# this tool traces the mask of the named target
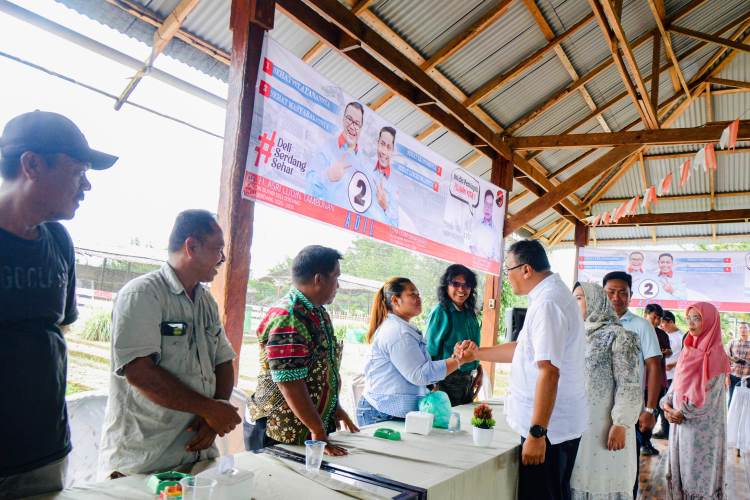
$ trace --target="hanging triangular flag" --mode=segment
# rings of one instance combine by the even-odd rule
[[[629,202],[625,201],[616,209],[613,215],[612,219],[616,224],[622,216],[625,215],[628,203]]]
[[[692,165],[693,169],[698,170],[702,165],[705,168],[706,157],[705,152],[705,148],[701,148],[696,154],[693,159]]]
[[[659,188],[659,196],[663,196],[670,192],[673,179],[673,175],[671,171],[662,179]]]
[[[629,206],[628,215],[636,215],[639,202],[640,202],[640,196],[636,195],[631,201]]]
[[[690,159],[686,159],[683,163],[680,168],[680,187],[683,187],[689,178],[690,172],[691,163]]]
[[[604,214],[602,214],[602,223],[606,225],[610,224],[611,220],[611,217],[609,212],[604,212]]]
[[[723,131],[720,140],[720,145],[721,149],[735,149],[739,127],[739,119],[736,119],[727,126]]]
[[[590,223],[592,227],[595,227],[599,225],[601,221],[602,217],[602,214],[600,214],[596,216],[592,216],[592,220]]]
[[[717,161],[713,142],[706,145],[704,149],[705,151],[705,169],[707,173],[710,169],[717,170]]]
[[[654,186],[650,186],[644,193],[644,197],[642,206],[648,210],[651,204],[653,203],[655,204],[657,200],[656,188]]]

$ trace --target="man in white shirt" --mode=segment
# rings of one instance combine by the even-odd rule
[[[632,278],[630,274],[620,271],[614,271],[605,275],[603,279],[603,287],[622,325],[625,329],[635,333],[639,338],[641,346],[641,370],[648,367],[648,391],[646,405],[640,415],[636,427],[637,450],[640,450],[642,442],[642,433],[650,434],[656,422],[657,408],[660,391],[662,387],[661,350],[654,327],[645,319],[632,313],[628,308],[632,297]],[[637,494],[638,478],[634,487],[634,499]],[[637,457],[638,470],[640,461]],[[644,370],[644,376],[642,380],[646,383]]]
[[[466,341],[460,347],[473,349],[475,358],[485,361],[512,363],[511,370],[510,393],[506,401],[506,418],[510,427],[521,436],[522,445],[518,499],[570,499],[570,479],[581,436],[587,425],[587,401],[584,382],[584,325],[574,297],[557,274],[552,273],[545,250],[537,240],[523,240],[512,244],[506,257],[505,272],[515,294],[529,296],[529,306],[523,326],[517,341],[480,349]]]
[[[664,310],[660,327],[666,332],[669,338],[670,347],[672,354],[666,360],[667,391],[671,385],[673,378],[676,364],[683,346],[682,344],[684,333],[676,327],[674,314],[670,311]],[[661,428],[659,432],[653,434],[653,437],[659,439],[668,439],[669,431],[669,423],[667,419],[662,416],[660,420],[661,424]]]

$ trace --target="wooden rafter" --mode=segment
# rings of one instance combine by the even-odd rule
[[[694,194],[672,195],[660,196],[659,199],[660,202],[680,201],[691,200],[705,199],[706,195],[705,193],[701,194]],[[722,198],[727,198],[747,196],[750,197],[750,191],[738,191],[734,192],[730,192],[716,193],[715,195],[717,199]],[[632,197],[628,198],[604,198],[599,200],[598,203],[617,204],[630,200]]]
[[[361,47],[341,53],[347,58],[415,105],[433,100],[440,105],[421,106],[422,110],[470,144],[477,146],[487,145],[496,153],[512,161],[519,171],[518,180],[526,187],[533,185],[541,188],[542,192],[547,192],[555,186],[546,178],[545,172],[510,150],[506,144],[481,120],[467,109],[446,90],[431,78],[417,65],[336,0],[308,0],[304,3],[292,0],[280,0],[276,5],[302,26],[316,34],[328,44],[337,47],[343,33],[360,41]],[[584,215],[576,205],[567,200],[560,200],[566,211],[580,219]],[[403,79],[382,62],[386,60],[391,67],[397,67],[408,80]],[[324,19],[318,12],[324,13]],[[308,3],[316,8],[309,7]]]
[[[613,60],[624,86],[643,122],[649,128],[658,128],[658,124],[654,124],[654,119],[649,113],[647,109],[642,103],[642,96],[647,96],[647,94],[639,95],[629,73],[622,55],[620,54],[619,43],[609,24],[605,13],[599,0],[589,0],[596,19]]]
[[[665,23],[663,15],[663,7],[660,9],[660,1],[654,0],[647,0],[656,24],[663,40],[667,57],[673,62],[675,73],[687,98],[690,98],[690,91],[683,73],[681,69],[676,55],[673,49],[671,39],[669,34],[665,28]]]
[[[566,224],[555,237],[549,241],[549,246],[550,248],[555,246],[563,240],[568,235],[574,230],[576,226],[574,223],[565,220]]]
[[[734,80],[719,78],[711,78],[707,79],[708,84],[709,83],[720,85],[728,87],[732,87],[741,89],[750,90],[750,82]]]
[[[550,51],[554,49],[557,45],[572,35],[591,21],[593,16],[589,15],[579,21],[566,31],[550,40],[547,45],[539,49],[526,59],[522,61],[509,70],[492,78],[481,86],[464,101],[464,105],[468,107],[472,107],[480,101],[509,81],[523,73]]]
[[[599,242],[603,245],[633,245],[646,242],[653,243],[652,239],[640,238],[629,238],[601,239],[597,240],[592,238],[594,241],[593,245],[597,247]],[[660,236],[659,239],[660,242],[668,241],[685,242],[686,238],[689,238],[691,242],[698,241],[714,240],[713,235],[692,235],[688,236]],[[747,240],[747,233],[732,233],[730,234],[717,234],[716,240],[740,239]],[[573,242],[565,242],[566,247]]]
[[[707,124],[703,127],[611,132],[541,136],[512,137],[508,142],[513,150],[561,149],[591,148],[598,147],[610,147],[626,145],[670,145],[702,143],[712,141],[717,141],[726,126],[725,122],[720,124]],[[738,136],[739,141],[750,139],[750,121],[743,121],[740,125]]]
[[[661,47],[661,36],[658,31],[654,33],[652,44],[652,67],[651,74],[652,78],[651,87],[651,93],[650,97],[651,107],[656,111],[659,107],[659,78],[654,75],[661,75],[660,67]]]
[[[541,115],[576,92],[577,88],[589,81],[610,67],[614,62],[611,57],[607,59],[581,77],[578,81],[574,82],[565,88],[557,92],[541,105],[509,125],[505,131],[510,134],[527,125],[536,119]],[[674,22],[680,20],[707,0],[693,0],[672,16],[667,19],[668,23]],[[658,30],[655,29],[638,37],[631,45],[634,49],[651,39]]]
[[[714,210],[699,212],[686,212],[651,214],[643,214],[623,217],[616,223],[613,222],[610,226],[637,226],[693,224],[722,223],[727,223],[746,222],[750,221],[750,209],[735,209],[733,210]]]
[[[303,55],[302,59],[305,63],[309,63],[324,51],[328,47],[322,41],[318,41]],[[351,10],[355,15],[359,15],[362,12],[367,10],[374,1],[375,0],[361,0],[352,5]]]
[[[537,24],[548,41],[554,40],[555,36],[554,32],[536,3],[536,0],[524,0],[525,5],[534,18]],[[574,82],[581,78],[570,60],[567,54],[561,44],[557,44],[554,48],[556,55]],[[584,85],[580,85],[578,90],[584,100],[592,111],[597,110],[597,105]],[[610,132],[611,130],[602,113],[598,113],[595,117],[604,131]]]
[[[181,0],[180,2],[164,20],[155,32],[153,38],[151,51],[143,66],[130,80],[127,85],[114,104],[114,109],[119,110],[129,97],[143,78],[149,71],[152,67],[156,59],[180,30],[180,28],[185,19],[193,10],[197,5],[200,0]]]
[[[645,124],[651,128],[659,128],[656,109],[649,98],[649,94],[642,77],[630,43],[624,30],[618,14],[613,7],[609,0],[603,0],[600,4],[609,23],[609,25],[625,60],[630,68],[630,74],[631,74],[639,94],[638,103],[643,109],[646,116]],[[614,46],[615,52],[617,51],[617,46]],[[595,15],[599,16],[595,9]],[[658,86],[658,78],[656,82]]]
[[[745,44],[721,37],[696,31],[673,25],[669,27],[669,31],[681,34],[700,40],[709,42],[733,49],[748,53],[750,53],[750,45]]]
[[[713,101],[710,83],[706,83],[705,88],[706,112],[707,122],[713,122],[714,120]],[[710,210],[715,210],[715,192],[716,170],[712,169],[709,175],[709,204]]]
[[[644,155],[644,159],[648,161],[683,158],[693,158],[697,152],[697,151],[673,153],[664,153]],[[737,148],[728,150],[717,149],[715,152],[717,156],[722,155],[743,154],[750,153],[750,147],[739,147]],[[711,93],[715,95],[715,91]]]

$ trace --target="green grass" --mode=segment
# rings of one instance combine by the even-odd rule
[[[91,388],[85,385],[72,382],[68,382],[66,389],[66,396],[68,396],[76,393],[83,392],[91,390]]]
[[[69,351],[68,356],[72,358],[83,361],[87,361],[99,365],[109,366],[110,360],[107,358],[88,353],[77,351]]]

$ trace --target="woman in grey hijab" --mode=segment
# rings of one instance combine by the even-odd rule
[[[639,367],[640,344],[636,335],[622,327],[602,287],[593,283],[576,283],[573,291],[583,314],[586,332],[585,377],[589,408],[588,427],[581,439],[571,479],[572,498],[578,500],[631,500],[635,481],[637,453],[634,435],[634,426],[642,407],[641,377]]]

